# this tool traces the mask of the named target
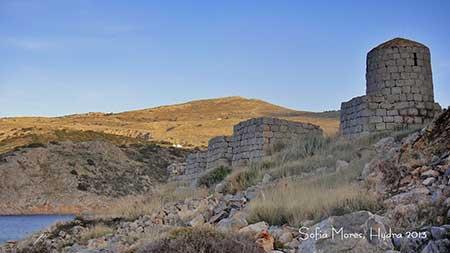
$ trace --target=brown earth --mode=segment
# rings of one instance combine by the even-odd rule
[[[14,151],[0,154],[0,214],[22,214],[79,213],[83,211],[91,211],[101,208],[106,208],[115,199],[132,195],[149,194],[160,184],[166,182],[168,175],[167,168],[171,163],[184,161],[187,150],[170,147],[162,147],[152,144],[137,144],[117,146],[105,141],[75,142],[66,142],[34,145],[26,147],[18,148]]]
[[[337,133],[339,127],[338,112],[315,113],[292,110],[259,100],[239,97],[226,97],[215,99],[201,100],[180,104],[164,106],[147,109],[117,113],[92,113],[72,115],[61,117],[28,117],[0,118],[0,153],[12,150],[17,147],[37,143],[47,143],[51,141],[74,141],[107,140],[116,144],[120,144],[152,141],[178,144],[188,147],[206,146],[209,139],[219,135],[228,135],[232,133],[232,126],[246,119],[263,116],[277,117],[295,121],[300,121],[319,125],[327,135],[333,135]]]

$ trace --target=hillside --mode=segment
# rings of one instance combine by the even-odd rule
[[[112,204],[107,210],[97,209],[94,215],[81,215],[74,220],[56,224],[25,239],[0,246],[0,252],[38,253],[49,252],[84,252],[171,253],[222,252],[227,253],[242,252],[259,253],[290,252],[305,253],[322,252],[431,253],[450,252],[450,190],[449,179],[450,173],[449,142],[450,126],[450,111],[445,110],[433,123],[422,129],[411,129],[373,134],[354,139],[330,138],[319,135],[310,135],[291,144],[277,149],[263,160],[244,167],[227,170],[221,167],[201,175],[197,185],[172,182],[160,187],[143,198],[120,199]]]
[[[118,147],[108,142],[101,141],[77,142],[53,142],[49,144],[36,144],[21,148],[0,155],[0,214],[80,213],[82,211],[94,210],[106,206],[119,197],[148,193],[159,184],[165,182],[168,176],[166,167],[174,162],[181,162],[185,160],[186,150],[170,147],[166,148],[155,145],[141,145],[137,144]]]
[[[283,118],[295,121],[301,121],[316,124],[323,128],[326,134],[334,135],[339,128],[338,113],[332,112],[317,113],[297,111],[271,104],[260,100],[237,97],[227,97],[215,99],[201,100],[180,104],[164,106],[147,109],[112,114],[98,113],[93,113],[70,115],[62,117],[21,117],[0,119],[0,153],[12,150],[17,147],[37,143],[47,143],[51,141],[84,141],[104,139],[117,144],[154,141],[193,147],[206,145],[208,140],[214,136],[231,134],[233,125],[246,119],[263,116],[269,116]]]

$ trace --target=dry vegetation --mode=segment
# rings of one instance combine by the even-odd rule
[[[82,234],[80,240],[83,244],[87,244],[90,239],[93,239],[108,235],[109,234],[111,234],[115,231],[110,227],[105,225],[99,224],[98,225],[94,225],[94,226],[90,228]]]
[[[229,97],[217,99],[202,100],[181,104],[114,114],[92,113],[53,118],[39,117],[28,117],[6,118],[0,119],[0,153],[13,149],[18,146],[26,145],[37,142],[46,143],[50,141],[106,139],[120,144],[141,141],[145,140],[144,136],[149,135],[154,141],[181,144],[185,146],[205,146],[210,138],[220,135],[229,135],[232,131],[232,126],[246,119],[263,116],[272,116],[296,121],[309,122],[321,126],[328,135],[334,135],[339,127],[338,116],[337,112],[321,113],[316,113],[296,111],[274,105],[263,101],[238,97]]]
[[[218,252],[225,253],[263,253],[264,251],[255,243],[254,239],[240,234],[233,235],[220,233],[213,229],[208,227],[200,227],[198,228],[181,228],[173,230],[167,238],[151,243],[141,248],[138,252],[141,253],[196,253],[200,252],[205,253],[214,253]]]
[[[104,209],[97,210],[96,215],[100,217],[120,217],[131,220],[134,220],[143,215],[149,215],[156,211],[160,210],[165,204],[191,198],[194,199],[205,198],[208,194],[208,190],[205,188],[193,188],[189,186],[178,183],[169,183],[159,186],[155,192],[149,195],[129,196],[124,197],[117,200]]]
[[[415,129],[391,133],[385,132],[355,140],[351,140],[332,137],[311,136],[285,146],[279,145],[274,147],[271,156],[260,162],[253,163],[243,169],[235,171],[227,178],[227,189],[231,192],[242,190],[261,181],[265,173],[279,179],[276,184],[265,189],[259,197],[250,203],[250,222],[256,222],[263,220],[273,224],[283,224],[287,223],[294,226],[299,226],[305,221],[310,220],[317,221],[332,215],[340,215],[358,210],[376,211],[380,209],[380,205],[358,180],[360,174],[365,164],[372,159],[374,155],[373,144],[385,136],[393,136],[399,139],[411,133]],[[347,161],[349,166],[344,169],[335,170],[337,160]]]
[[[338,173],[336,174],[320,177],[314,177],[302,180],[287,180],[263,192],[259,198],[251,202],[250,206],[251,210],[250,222],[255,222],[263,220],[273,224],[289,224],[293,226],[301,226],[305,220],[309,220],[318,221],[326,217],[337,215],[341,215],[359,210],[377,211],[380,207],[375,198],[368,192],[361,188],[357,185],[340,178],[345,177],[344,173]]]

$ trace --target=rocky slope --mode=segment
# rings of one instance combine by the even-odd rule
[[[100,141],[77,143],[67,142],[33,145],[0,155],[0,214],[62,213],[78,213],[106,206],[108,202],[115,198],[130,195],[136,195],[148,192],[157,184],[163,182],[167,179],[167,166],[173,162],[183,162],[186,151],[174,148],[163,148],[156,145],[131,145],[119,147],[108,142]]]
[[[279,117],[291,120],[313,123],[320,126],[328,134],[333,135],[339,130],[338,112],[316,113],[297,111],[271,104],[260,100],[237,97],[222,98],[194,101],[186,103],[120,113],[115,114],[109,113],[90,113],[51,118],[43,117],[32,117],[0,118],[0,153],[11,150],[16,147],[36,143],[47,143],[51,141],[74,141],[107,140],[119,144],[151,141],[165,142],[187,146],[204,146],[211,137],[222,135],[229,135],[233,125],[250,118],[265,116]]]
[[[450,246],[450,194],[450,110],[447,109],[427,127],[401,140],[397,140],[391,137],[381,140],[377,145],[378,157],[366,166],[363,175],[368,183],[369,187],[375,191],[384,203],[386,210],[385,215],[388,219],[388,224],[397,231],[418,231],[426,234],[426,238],[405,238],[394,240],[395,246],[403,252],[450,252]]]
[[[343,215],[327,217],[318,222],[310,221],[302,221],[302,227],[292,227],[288,225],[272,225],[262,220],[249,224],[249,204],[258,200],[257,196],[261,196],[266,188],[285,183],[282,179],[273,179],[266,177],[255,186],[230,194],[224,191],[223,184],[218,184],[214,194],[207,197],[190,198],[165,204],[162,208],[134,219],[99,219],[79,218],[74,221],[58,224],[27,239],[16,243],[11,243],[0,248],[0,252],[88,252],[92,253],[107,252],[155,252],[155,240],[166,238],[177,240],[172,231],[182,228],[199,228],[207,226],[221,233],[249,235],[263,252],[311,253],[316,252],[380,252],[387,253],[402,252],[411,253],[415,252],[430,253],[450,252],[450,160],[449,155],[450,111],[446,110],[429,126],[410,135],[397,134],[380,140],[375,146],[377,156],[366,165],[361,176],[361,183],[376,193],[383,206],[376,214],[363,210],[349,212]],[[91,233],[99,227],[106,227],[102,233]],[[323,175],[323,171],[316,170],[308,174]],[[220,252],[219,248],[205,252]],[[338,171],[337,164],[333,171]]]

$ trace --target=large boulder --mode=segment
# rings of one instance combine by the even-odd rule
[[[387,235],[389,230],[385,225],[384,218],[366,211],[360,211],[341,216],[333,216],[309,228],[304,227],[300,229],[301,241],[297,253],[344,252],[383,252],[395,249],[390,238],[383,239],[377,235]]]

